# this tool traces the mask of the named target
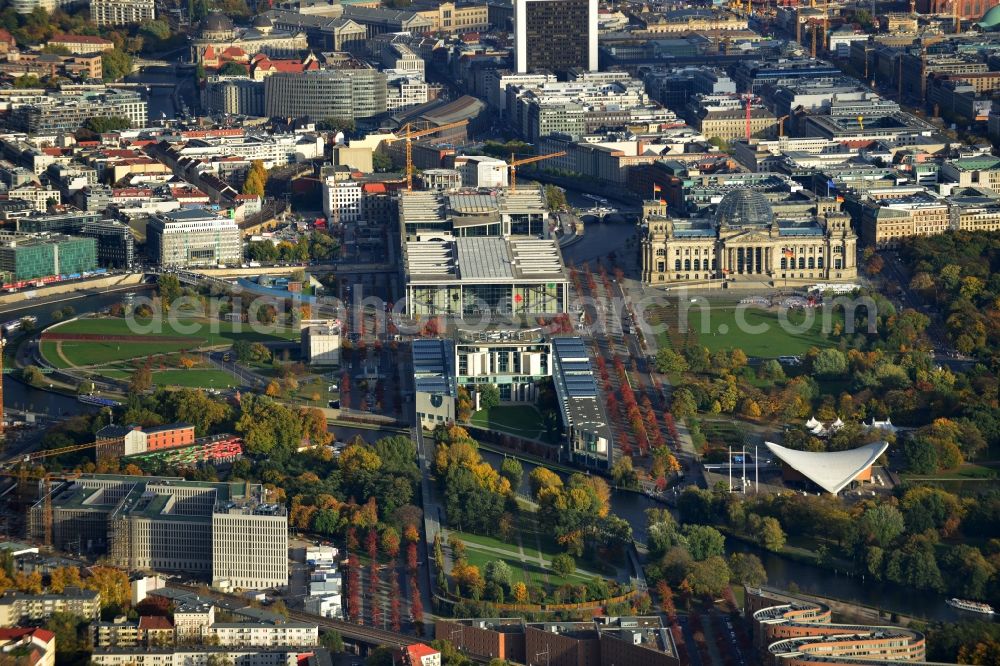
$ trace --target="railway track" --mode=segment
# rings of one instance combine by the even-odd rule
[[[337,631],[346,641],[374,646],[402,647],[416,643],[424,643],[429,644],[430,640],[373,627],[369,627],[341,620],[321,616],[301,611],[289,610],[289,619],[315,624],[322,629]],[[239,608],[247,605],[245,598],[239,596],[213,591],[200,590],[192,586],[171,582],[166,586],[194,594],[234,603],[231,605]]]

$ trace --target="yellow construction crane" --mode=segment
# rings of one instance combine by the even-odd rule
[[[862,115],[858,115],[857,118],[860,127],[860,131],[864,132],[864,116]]]
[[[511,159],[508,165],[510,172],[510,191],[516,191],[516,171],[518,166],[524,165],[541,161],[546,159],[564,156],[567,154],[565,150],[553,153],[529,157],[518,160],[512,152]]]
[[[779,139],[785,135],[783,130],[784,126],[784,121],[790,117],[790,115],[785,115],[778,118],[779,130]]]
[[[405,125],[400,128],[401,134],[392,139],[387,139],[388,143],[400,140],[405,140],[406,160],[406,174],[407,190],[412,192],[412,178],[413,174],[412,151],[412,140],[418,138],[446,130],[464,126],[468,124],[468,119],[433,127],[428,127],[420,129],[415,129],[416,124],[412,122]]]

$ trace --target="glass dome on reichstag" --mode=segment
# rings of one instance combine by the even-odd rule
[[[762,193],[746,189],[728,192],[717,205],[716,220],[720,227],[769,227],[774,221],[774,214],[770,203]]]

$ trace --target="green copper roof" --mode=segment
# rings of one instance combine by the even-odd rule
[[[983,16],[981,20],[978,24],[979,27],[986,30],[992,30],[997,28],[1000,23],[1000,5],[997,5],[988,10]]]

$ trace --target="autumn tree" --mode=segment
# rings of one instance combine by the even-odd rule
[[[248,173],[242,189],[241,193],[261,197],[264,195],[266,183],[268,178],[267,171],[261,160],[254,160]]]

